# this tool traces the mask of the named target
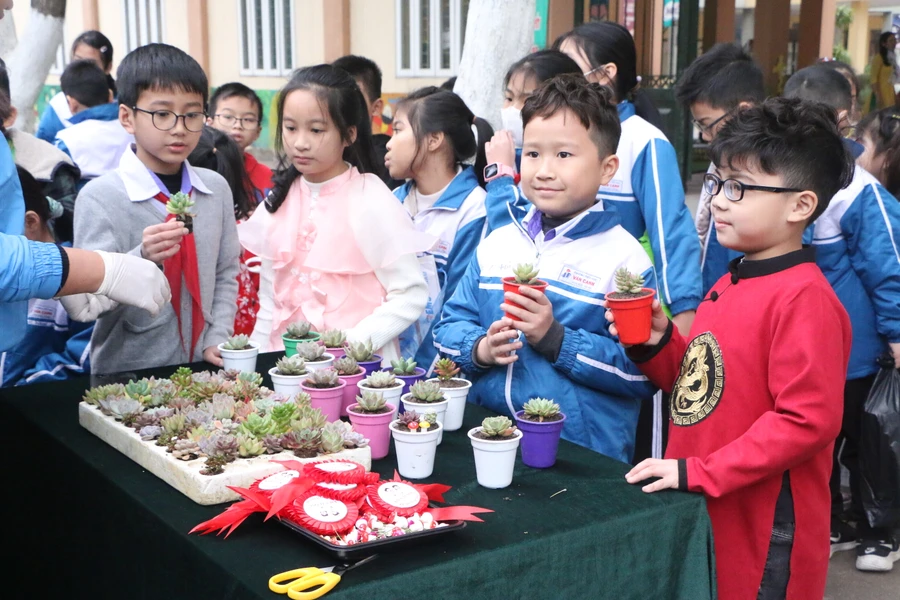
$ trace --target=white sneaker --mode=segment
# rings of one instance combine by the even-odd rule
[[[887,540],[865,540],[861,541],[857,549],[856,569],[863,571],[886,572],[892,570],[894,562],[900,560],[900,542],[896,539],[889,539]]]

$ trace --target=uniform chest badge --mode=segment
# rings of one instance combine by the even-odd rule
[[[724,386],[724,366],[720,347],[717,340],[709,331],[693,339],[687,347],[682,363],[679,375],[675,383],[670,400],[670,414],[675,426],[689,426],[698,423],[710,415],[720,401]]]

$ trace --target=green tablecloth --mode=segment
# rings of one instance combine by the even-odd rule
[[[5,590],[33,590],[16,598],[41,598],[65,595],[73,598],[222,599],[279,598],[266,588],[269,576],[295,567],[335,565],[334,559],[285,527],[254,514],[229,539],[186,534],[195,525],[221,512],[226,505],[204,507],[196,504],[78,425],[77,403],[90,381],[86,378],[66,382],[0,390],[0,439],[4,443],[2,515],[5,521],[2,532]],[[562,441],[556,466],[548,470],[534,470],[517,463],[513,484],[504,490],[487,490],[476,483],[472,449],[465,432],[488,414],[483,408],[469,405],[463,430],[445,434],[430,481],[454,486],[445,497],[449,503],[482,506],[496,511],[461,531],[436,538],[414,548],[381,555],[377,560],[350,572],[327,598],[423,598],[446,599],[527,598],[702,599],[715,597],[712,531],[701,496],[674,492],[647,495],[623,480],[628,466]],[[372,468],[390,477],[396,464],[393,453]],[[263,373],[274,363],[275,355],[262,355],[257,369]],[[141,373],[167,377],[174,369],[167,368]]]

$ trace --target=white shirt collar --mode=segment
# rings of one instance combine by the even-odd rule
[[[151,175],[149,170],[137,157],[132,146],[128,147],[121,157],[117,171],[124,183],[127,195],[132,202],[140,202],[152,199],[161,191]],[[205,194],[211,194],[210,189],[205,185],[197,172],[186,160],[184,166],[187,170],[188,176],[192,187]]]

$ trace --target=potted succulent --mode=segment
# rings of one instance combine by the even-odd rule
[[[408,393],[412,384],[423,379],[425,374],[425,370],[417,365],[417,363],[411,358],[399,358],[401,359],[391,361],[391,367],[390,371],[398,378],[404,382],[403,394]]]
[[[191,199],[189,195],[179,191],[172,195],[166,204],[166,211],[170,214],[174,215],[176,220],[182,223],[188,230],[189,234],[193,232],[193,218],[197,215],[191,212],[196,203]]]
[[[380,459],[386,457],[389,451],[390,433],[389,425],[393,419],[394,405],[387,404],[382,393],[371,391],[366,391],[356,398],[356,403],[350,406],[347,410],[350,421],[355,431],[369,439],[369,445],[373,459]]]
[[[225,370],[233,370],[241,372],[255,372],[256,368],[257,357],[259,353],[259,344],[251,341],[247,335],[240,335],[230,337],[226,342],[217,345],[223,360]]]
[[[304,359],[298,355],[283,357],[277,361],[275,366],[268,371],[273,383],[274,391],[290,399],[300,393],[301,389],[301,383],[306,377],[308,373]]]
[[[502,278],[503,291],[519,294],[519,287],[530,287],[539,291],[544,292],[549,283],[537,278],[539,271],[530,263],[517,265],[513,270],[514,275]],[[521,320],[517,317],[505,312],[504,316],[517,321]],[[505,299],[506,304],[518,307],[518,305]]]
[[[370,339],[365,342],[352,342],[346,345],[346,354],[356,360],[360,367],[364,369],[367,375],[379,370],[381,366],[382,357],[374,353],[373,343]]]
[[[401,400],[403,403],[404,410],[414,410],[422,414],[427,411],[436,413],[437,421],[443,425],[449,402],[445,397],[442,391],[440,384],[435,381],[419,381],[412,385],[409,393],[402,396]],[[438,439],[438,444],[442,443],[442,432]]]
[[[408,411],[399,415],[398,419],[391,423],[390,428],[394,442],[397,459],[398,471],[401,476],[408,479],[421,479],[431,476],[433,470],[438,438],[442,430],[442,425],[438,423],[435,413],[429,412],[423,416],[414,411]]]
[[[348,416],[347,408],[356,402],[357,390],[358,392],[357,383],[365,377],[365,370],[359,366],[356,360],[349,356],[344,356],[334,360],[333,367],[338,373],[339,378],[346,383],[344,390],[341,412],[341,416]]]
[[[306,363],[306,367],[309,371],[313,371],[331,368],[335,357],[325,351],[325,347],[313,341],[308,342],[301,342],[296,345],[296,353],[303,358]]]
[[[477,480],[480,485],[493,489],[504,488],[511,484],[514,470],[516,454],[522,434],[512,423],[510,419],[504,416],[484,418],[481,427],[475,427],[468,432],[474,451]]]
[[[325,348],[327,353],[332,354],[336,359],[345,355],[345,350],[344,346],[346,342],[346,334],[342,331],[338,329],[328,329],[321,334],[320,342]]]
[[[320,337],[318,333],[311,331],[311,324],[304,321],[300,321],[289,324],[286,331],[282,336],[287,357],[296,354],[296,347],[298,343],[305,342],[313,342],[318,341]]]
[[[397,379],[391,371],[376,371],[371,373],[364,379],[356,383],[360,394],[370,391],[376,391],[382,393],[386,401],[394,406],[393,414],[393,418],[396,419],[404,386],[403,382]]]
[[[633,274],[623,266],[615,271],[616,291],[606,295],[607,306],[612,311],[619,337],[620,343],[630,345],[641,344],[649,340],[651,332],[652,306],[655,290],[643,287],[644,279],[640,274]]]
[[[309,372],[306,379],[301,384],[301,389],[311,397],[311,407],[320,409],[329,422],[339,420],[341,407],[343,399],[343,389],[347,384],[339,378],[337,371],[332,368],[328,368]]]
[[[523,433],[523,438],[521,443],[523,464],[536,468],[547,468],[555,465],[560,436],[566,417],[559,409],[559,405],[552,400],[541,398],[533,398],[525,403],[522,411],[516,413],[517,426]]]
[[[435,365],[436,377],[426,381],[438,383],[444,396],[449,403],[442,423],[445,431],[455,431],[461,428],[463,420],[467,397],[472,384],[468,380],[456,377],[460,369],[454,361],[448,358],[440,358]]]

